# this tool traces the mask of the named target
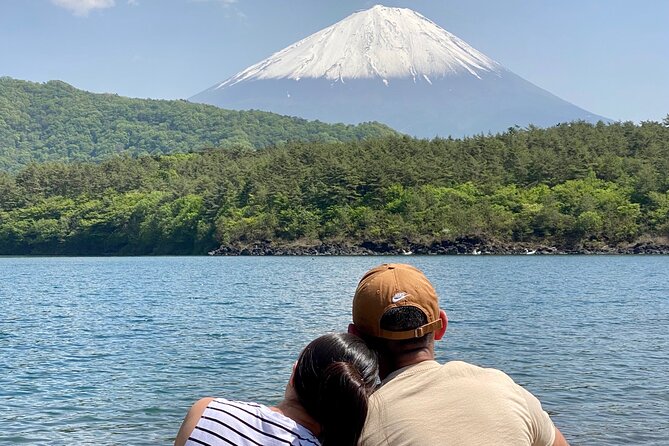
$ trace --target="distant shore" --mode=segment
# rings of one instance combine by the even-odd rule
[[[390,255],[633,255],[669,255],[669,241],[665,239],[651,240],[642,240],[622,245],[610,246],[599,241],[572,247],[525,243],[496,243],[472,237],[426,244],[414,243],[396,244],[385,242],[363,242],[359,244],[342,242],[331,243],[307,242],[278,243],[270,241],[264,241],[224,245],[208,253],[213,256],[342,256],[365,255],[375,256]]]

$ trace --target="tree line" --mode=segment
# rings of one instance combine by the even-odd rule
[[[42,84],[0,77],[0,170],[15,171],[32,162],[62,161],[66,162],[97,161],[124,154],[134,156],[185,153],[211,147],[237,147],[258,148],[285,143],[292,140],[331,142],[355,140],[397,134],[388,127],[375,122],[358,125],[330,124],[258,111],[230,111],[208,105],[196,104],[181,100],[173,101],[125,98],[112,94],[94,94],[79,90],[61,81],[52,81]]]
[[[281,244],[356,243],[430,243],[470,236],[501,242],[532,242],[570,248],[584,243],[614,246],[644,237],[669,237],[669,115],[664,122],[597,124],[578,122],[547,128],[511,128],[502,134],[476,136],[463,139],[439,138],[428,140],[397,136],[342,142],[292,142],[255,151],[245,145],[181,154],[131,157],[118,155],[98,163],[32,163],[15,173],[0,173],[0,254],[202,254],[219,246],[266,242]]]

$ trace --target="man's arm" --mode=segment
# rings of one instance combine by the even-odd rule
[[[209,398],[204,398],[196,402],[190,409],[183,422],[175,440],[174,446],[184,446],[189,437],[208,405],[214,398],[208,397]]]
[[[528,391],[520,386],[518,386],[525,399],[534,428],[534,436],[532,444],[539,445],[564,446],[570,446],[558,428],[555,426],[547,412],[544,411],[539,400]],[[552,443],[548,443],[552,440]]]
[[[552,446],[569,446],[568,442],[566,440],[557,427],[555,427],[555,438]]]

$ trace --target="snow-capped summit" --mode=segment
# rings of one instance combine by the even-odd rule
[[[231,77],[192,97],[191,101],[211,104],[230,109],[256,109],[329,122],[357,123],[369,121],[379,121],[405,133],[423,137],[467,135],[501,131],[515,125],[551,126],[561,122],[577,120],[596,121],[605,120],[561,99],[521,78],[417,12],[404,8],[394,8],[378,5],[369,9],[356,12],[340,21],[295,43]]]
[[[500,65],[414,10],[376,5],[370,9],[357,12],[335,24],[309,36],[241,72],[220,84],[218,88],[229,86],[245,80],[323,78],[334,81],[375,78],[387,81],[394,78],[423,78],[429,82],[430,78],[466,73],[479,77],[480,72],[499,72]]]

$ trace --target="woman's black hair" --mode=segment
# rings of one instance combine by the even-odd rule
[[[367,415],[369,396],[376,387],[378,378],[378,361],[375,353],[358,337],[347,333],[335,333],[321,336],[313,341],[302,351],[295,368],[293,384],[300,402],[305,409],[321,426],[320,440],[323,446],[356,446]]]

